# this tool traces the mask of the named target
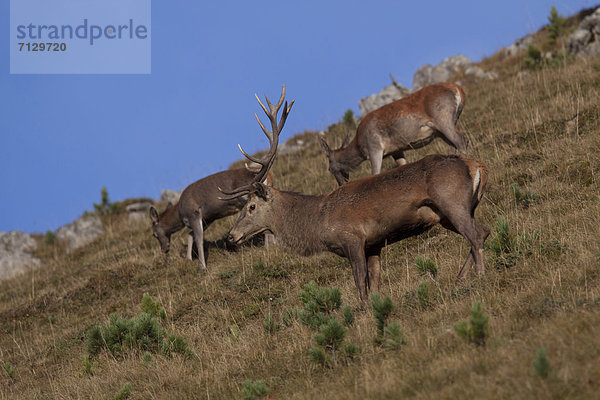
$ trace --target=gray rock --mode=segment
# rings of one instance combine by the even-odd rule
[[[427,64],[420,67],[415,73],[413,81],[413,90],[418,90],[426,86],[436,83],[448,81],[452,75],[466,68],[472,64],[468,57],[461,55],[455,55],[447,58],[435,67]]]
[[[529,45],[534,43],[534,35],[528,35],[522,38],[521,38],[516,41],[511,45],[505,48],[504,51],[505,56],[514,56],[527,49]]]
[[[464,71],[465,75],[469,76],[473,76],[477,79],[486,80],[492,80],[497,78],[498,77],[498,73],[494,71],[486,71],[481,68],[481,67],[473,65],[467,67]]]
[[[161,191],[161,196],[160,200],[163,201],[169,202],[174,205],[178,202],[181,194],[181,192],[174,191],[172,190],[165,189]]]
[[[386,104],[390,103],[403,97],[412,92],[410,89],[396,83],[396,84],[389,85],[383,88],[380,92],[359,100],[359,105],[360,111],[363,116],[372,111]]]
[[[576,30],[567,38],[567,47],[568,51],[574,54],[584,56],[588,56],[600,54],[600,7],[583,19]]]
[[[148,217],[148,211],[152,203],[149,201],[139,201],[141,202],[132,203],[126,206],[126,210],[128,213],[128,221],[131,222],[145,221]]]
[[[35,240],[31,235],[17,231],[12,232],[0,232],[0,279],[7,279],[31,269],[37,268],[41,265],[41,261],[30,254],[37,248],[37,244]]]
[[[303,149],[307,147],[308,143],[304,139],[296,138],[291,138],[282,145],[280,145],[277,152],[281,155],[292,153]]]
[[[101,220],[97,215],[91,214],[87,214],[79,218],[70,224],[63,226],[57,230],[57,238],[65,243],[67,252],[70,252],[84,245],[89,243],[98,237],[103,234],[103,228]]]

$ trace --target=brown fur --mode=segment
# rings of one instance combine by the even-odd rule
[[[446,82],[429,86],[398,100],[383,106],[367,114],[358,126],[354,139],[346,145],[336,150],[331,150],[322,138],[321,144],[329,160],[329,168],[340,186],[348,181],[350,172],[367,159],[371,160],[372,174],[380,173],[382,160],[385,156],[392,156],[400,166],[405,164],[404,151],[425,146],[438,136],[450,145],[462,152],[466,152],[467,142],[456,130],[455,125],[461,113],[466,96],[462,87],[453,83]],[[457,102],[456,94],[460,94],[460,101]]]
[[[263,187],[260,196],[256,193],[251,194],[247,203],[230,233],[229,240],[236,242],[244,241],[261,231],[271,231],[283,246],[301,255],[308,255],[319,252],[328,251],[349,258],[356,285],[363,303],[367,302],[367,290],[377,291],[379,282],[380,252],[385,245],[422,233],[439,223],[446,228],[464,236],[471,243],[471,252],[457,278],[462,279],[472,261],[476,263],[479,274],[484,274],[483,255],[483,244],[490,231],[475,221],[473,215],[487,180],[487,168],[483,162],[455,156],[430,155],[416,162],[399,167],[378,175],[357,179],[327,194],[319,196],[310,196]],[[474,190],[474,180],[478,171],[480,179]]]

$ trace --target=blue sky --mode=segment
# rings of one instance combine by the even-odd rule
[[[253,93],[277,97],[285,81],[289,99],[297,99],[282,135],[282,141],[301,131],[322,129],[339,119],[349,107],[358,112],[358,100],[387,86],[391,72],[401,84],[412,87],[413,74],[422,64],[436,64],[450,55],[464,54],[476,62],[543,26],[553,4],[563,16],[600,3],[588,0],[422,1],[255,1],[254,2],[152,1],[152,58],[151,75],[9,75],[9,1],[3,1],[0,10],[6,38],[0,42],[0,231],[46,232],[72,221],[100,200],[100,188],[106,186],[112,200],[140,197],[158,198],[162,188],[181,189],[196,180],[225,168],[240,157],[237,142],[250,152],[268,147],[252,115],[260,110]]]

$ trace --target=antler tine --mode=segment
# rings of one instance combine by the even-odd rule
[[[270,149],[263,159],[259,159],[248,154],[238,145],[242,153],[247,158],[253,162],[262,165],[260,169],[255,175],[252,183],[240,187],[230,192],[219,189],[222,193],[228,196],[218,197],[223,200],[230,200],[253,192],[253,186],[255,183],[262,182],[264,178],[272,166],[276,158],[279,136],[294,102],[293,99],[289,105],[286,101],[280,121],[277,121],[277,115],[279,110],[285,99],[285,83],[282,89],[282,93],[277,103],[273,105],[265,94],[265,98],[269,109],[262,103],[259,97],[255,93],[255,96],[261,107],[271,122],[272,127],[272,131],[268,130],[256,114],[254,114],[261,128],[269,140],[270,144]]]

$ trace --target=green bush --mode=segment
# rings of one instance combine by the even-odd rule
[[[3,365],[3,368],[9,377],[14,380],[15,378],[16,370],[16,366],[15,366],[9,362],[5,362]]]
[[[538,348],[534,359],[532,364],[534,368],[534,374],[542,378],[547,378],[550,372],[551,368],[548,360],[546,356],[546,352],[544,348]]]
[[[269,393],[269,389],[265,382],[261,380],[257,380],[253,381],[247,378],[242,384],[242,398],[245,400],[253,400],[267,396]]]
[[[371,299],[374,316],[376,320],[377,334],[374,339],[374,343],[388,350],[395,350],[399,349],[401,345],[406,344],[406,340],[397,323],[389,323],[389,318],[394,308],[394,306],[388,295],[382,301],[377,294],[372,294]]]
[[[86,332],[86,348],[89,356],[95,356],[104,348],[114,356],[120,355],[126,351],[130,350],[154,353],[161,353],[168,356],[175,352],[188,356],[193,354],[188,348],[186,341],[181,337],[167,333],[160,323],[156,315],[146,312],[142,312],[137,316],[127,319],[115,314],[111,314],[109,323],[102,327],[94,326]],[[165,311],[158,303],[154,303],[149,296],[145,295],[142,304],[142,308],[160,315]]]
[[[419,256],[415,260],[417,271],[422,275],[428,275],[433,278],[437,277],[438,269],[435,263],[429,259],[425,259]]]
[[[542,65],[542,59],[541,52],[538,47],[532,44],[528,44],[527,53],[524,61],[526,68],[533,69]]]
[[[419,306],[423,309],[424,309],[428,308],[431,304],[430,296],[429,291],[429,286],[428,282],[424,282],[420,283],[417,289],[417,297],[419,304]]]
[[[558,39],[563,35],[565,27],[567,20],[561,15],[556,10],[555,6],[552,6],[548,20],[550,24],[547,29],[548,29],[548,43],[551,45],[555,45]]]
[[[352,130],[356,129],[354,117],[354,112],[350,109],[349,109],[344,113],[343,117],[343,121],[347,128]]]
[[[57,240],[57,236],[56,235],[53,231],[49,230],[47,230],[44,236],[44,240],[45,244],[50,245],[51,245],[55,244]]]
[[[117,400],[123,400],[128,399],[131,393],[131,387],[130,383],[126,382],[119,392],[115,395],[114,399]]]
[[[142,311],[155,317],[160,318],[164,320],[166,319],[166,311],[158,301],[154,302],[148,293],[144,293],[142,298],[141,307]]]
[[[528,208],[532,204],[539,200],[539,194],[526,190],[521,190],[518,184],[512,183],[509,187],[513,194],[515,199],[516,204],[524,208]]]
[[[303,324],[316,330],[322,325],[328,322],[330,318],[330,314],[341,307],[341,293],[338,288],[327,288],[319,287],[315,281],[310,281],[299,294],[300,299],[303,304],[303,308],[299,313],[300,320]]]
[[[101,203],[94,203],[94,207],[99,214],[102,215],[116,214],[120,211],[121,207],[120,202],[111,202],[109,198],[108,192],[106,187],[102,187],[101,192]]]
[[[474,302],[471,311],[471,315],[469,321],[462,321],[459,323],[454,325],[454,329],[457,334],[468,342],[480,346],[485,346],[487,336],[489,335],[488,330],[488,326],[489,316],[485,314],[482,310],[481,304],[478,302]]]

